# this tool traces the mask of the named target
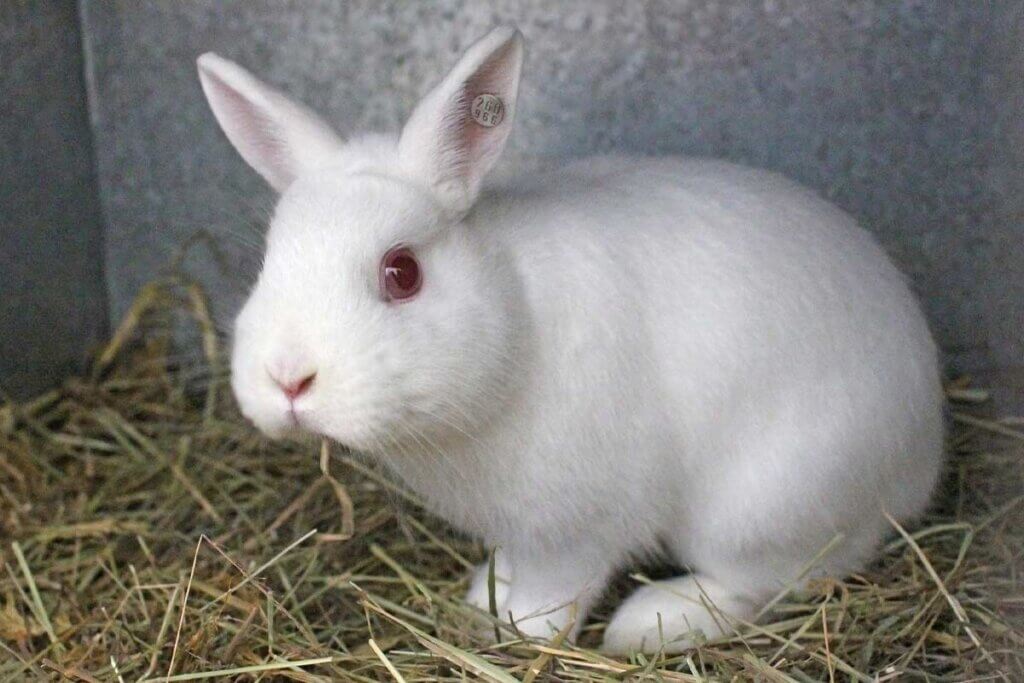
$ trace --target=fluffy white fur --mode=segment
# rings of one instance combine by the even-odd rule
[[[869,561],[889,527],[882,511],[904,521],[924,509],[941,467],[943,420],[935,347],[914,297],[883,251],[848,215],[780,176],[711,160],[592,158],[480,193],[480,181],[498,157],[513,123],[522,51],[519,32],[500,28],[479,41],[415,111],[401,136],[364,136],[344,143],[318,118],[226,60],[207,54],[199,62],[203,85],[217,118],[244,158],[283,193],[268,232],[265,267],[236,324],[232,382],[243,413],[270,436],[298,428],[326,436],[379,459],[453,525],[498,548],[498,608],[528,634],[545,636],[568,623],[574,602],[579,625],[613,572],[637,556],[664,550],[691,574],[641,588],[617,610],[604,636],[607,651],[687,647],[696,629],[711,637],[730,630],[732,619],[749,619],[835,538],[841,538],[816,571],[843,575]],[[409,303],[386,303],[378,291],[378,267],[383,254],[398,243],[411,247],[422,262],[424,289]],[[468,104],[481,92],[499,95],[507,107],[504,122],[487,130],[468,119]],[[287,382],[317,373],[312,388],[291,406],[271,376]],[[469,590],[468,601],[487,606],[486,570],[482,567]]]

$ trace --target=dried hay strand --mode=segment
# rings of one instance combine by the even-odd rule
[[[948,388],[955,412],[947,475],[933,510],[915,528],[894,527],[891,541],[871,568],[857,576],[815,581],[779,595],[766,619],[680,655],[638,655],[628,660],[607,658],[594,650],[617,596],[649,578],[637,573],[621,578],[574,645],[561,635],[546,643],[505,635],[499,645],[487,645],[477,635],[497,625],[497,619],[462,603],[470,568],[487,560],[487,552],[423,511],[417,498],[364,460],[311,443],[269,443],[241,420],[227,388],[221,346],[201,289],[183,278],[167,278],[146,287],[86,378],[70,378],[58,389],[0,410],[0,680],[151,681],[242,680],[460,681],[759,680],[1024,680],[1024,598],[1019,571],[1024,564],[1024,421],[987,415],[984,392],[959,381]],[[189,312],[199,326],[203,353],[193,358],[170,355],[170,310]]]

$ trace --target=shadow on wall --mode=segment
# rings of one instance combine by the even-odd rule
[[[103,269],[102,226],[94,172],[82,66],[82,50],[74,2],[50,3],[0,3],[0,192],[0,404],[6,394],[24,397],[50,386],[69,373],[79,369],[88,349],[106,336],[108,314]]]

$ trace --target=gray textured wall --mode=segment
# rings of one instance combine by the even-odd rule
[[[106,333],[107,311],[103,273],[102,229],[92,160],[76,3],[71,0],[31,2],[0,1],[0,391],[20,396],[38,391],[79,367],[89,346],[102,340]]]
[[[229,148],[203,103],[193,67],[197,54],[216,49],[329,115],[343,131],[396,127],[427,87],[471,40],[499,22],[517,22],[529,42],[519,122],[509,159],[523,165],[605,150],[713,155],[779,170],[821,191],[863,220],[911,277],[954,368],[1022,373],[1024,285],[1024,2],[885,0],[765,0],[756,2],[575,0],[471,1],[202,1],[185,3],[83,0],[92,81],[102,197],[109,222],[106,259],[113,316],[120,315],[135,291],[187,235],[204,228],[223,238],[227,253],[224,264],[198,253],[192,264],[213,286],[221,316],[229,316],[253,259],[246,245],[271,204],[270,194]]]

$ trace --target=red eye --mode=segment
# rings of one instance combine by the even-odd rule
[[[422,284],[422,277],[419,264],[412,251],[405,247],[397,247],[387,252],[381,262],[379,277],[382,297],[386,300],[395,301],[402,301],[410,299],[418,293]]]

